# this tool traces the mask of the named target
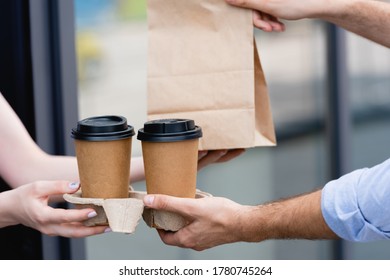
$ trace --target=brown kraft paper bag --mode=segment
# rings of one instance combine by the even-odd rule
[[[193,119],[203,129],[203,136],[200,140],[199,149],[204,150],[246,148],[261,146],[272,146],[276,144],[274,128],[266,83],[260,62],[254,37],[251,10],[234,7],[227,4],[222,0],[148,0],[148,27],[149,41],[148,54],[148,119],[177,118]]]

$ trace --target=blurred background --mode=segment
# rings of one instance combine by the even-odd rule
[[[242,204],[253,205],[310,191],[323,185],[332,178],[330,149],[326,124],[332,111],[327,111],[331,105],[328,97],[329,73],[334,67],[327,57],[327,26],[323,21],[303,20],[295,22],[286,22],[287,30],[283,33],[266,33],[255,30],[260,57],[268,85],[278,143],[277,147],[248,149],[244,155],[230,162],[211,166],[199,172],[198,179],[199,188],[216,196],[224,196]],[[138,130],[146,120],[147,33],[146,0],[75,0],[76,47],[78,71],[78,101],[80,118],[101,114],[122,114]],[[344,37],[345,48],[341,62],[344,103],[340,105],[347,111],[347,118],[350,122],[342,139],[346,164],[342,173],[355,169],[374,165],[388,158],[390,154],[390,52],[385,48],[348,33]],[[390,257],[390,244],[385,242],[369,244],[350,244],[346,242],[318,241],[268,241],[258,244],[241,243],[222,246],[202,252],[198,252],[166,246],[160,240],[155,230],[150,229],[141,221],[134,234],[126,235],[113,233],[86,239],[86,254],[88,259],[296,259],[330,259],[341,255],[349,259],[385,259]],[[139,140],[133,142],[133,155],[141,155]],[[133,186],[138,190],[145,190],[144,183],[138,183]]]

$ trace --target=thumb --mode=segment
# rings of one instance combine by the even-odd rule
[[[67,181],[41,181],[36,184],[38,184],[36,189],[38,193],[38,195],[42,197],[45,196],[57,195],[58,194],[73,193],[78,190],[79,186],[79,183],[71,183]]]
[[[158,210],[163,210],[180,214],[180,215],[190,217],[194,209],[194,199],[188,198],[182,198],[165,195],[154,194],[152,195],[146,195],[143,199],[145,206]]]
[[[261,8],[263,1],[253,0],[224,0],[229,4],[235,6],[243,7],[244,8],[248,8],[257,9]]]

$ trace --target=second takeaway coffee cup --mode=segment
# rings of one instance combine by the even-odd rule
[[[185,119],[163,119],[146,122],[143,128],[138,131],[137,138],[142,141],[142,148],[145,171],[146,188],[148,194],[163,194],[181,197],[195,198],[198,155],[198,146],[199,138],[202,137],[202,131],[200,127],[196,126],[193,120]]]
[[[89,198],[127,198],[129,190],[131,151],[132,137],[135,133],[133,127],[127,124],[126,118],[121,116],[98,116],[82,120],[77,123],[77,128],[72,129],[72,136],[75,141],[75,145],[80,181],[82,197]]]

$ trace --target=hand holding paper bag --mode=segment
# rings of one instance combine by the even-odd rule
[[[252,14],[250,10],[233,7],[220,0],[148,0],[149,43],[148,82],[148,119],[177,118],[185,118],[194,119],[202,128],[204,135],[199,144],[199,150],[233,149],[275,145],[275,136],[267,89],[253,35]]]

